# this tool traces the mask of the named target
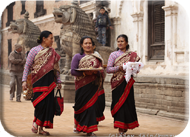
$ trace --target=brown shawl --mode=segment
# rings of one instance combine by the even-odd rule
[[[78,66],[79,70],[81,68],[97,68],[102,67],[102,59],[95,53],[90,55],[86,55],[80,60],[79,64],[79,68]],[[93,81],[97,80],[97,74],[93,74],[91,75],[81,76],[77,76],[75,80],[75,88],[76,90],[92,82]],[[100,80],[99,82],[100,79],[99,79],[96,84],[99,84]]]
[[[34,64],[32,66],[32,72],[31,70],[32,78],[32,84],[33,84],[41,78],[46,74],[52,70],[55,70],[60,72],[60,71],[59,67],[58,62],[60,58],[60,56],[56,53],[54,49],[50,47],[51,48],[46,48],[41,50],[41,52],[40,50],[36,56],[35,55]]]
[[[140,60],[140,59],[136,53],[137,52],[126,51],[126,52],[121,55],[121,56],[116,59],[114,63],[114,67],[118,66],[122,66],[123,64],[124,63],[129,61],[132,62],[136,62]],[[118,71],[114,73],[111,79],[111,85],[112,89],[114,89],[122,83],[125,78],[124,79],[125,72],[122,71]]]

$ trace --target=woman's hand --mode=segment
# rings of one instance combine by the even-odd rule
[[[61,83],[58,83],[57,85],[57,89],[61,89],[62,88]]]
[[[22,86],[23,90],[27,90],[27,85],[25,80],[22,84]]]
[[[122,71],[123,71],[123,66],[119,66],[119,70]]]
[[[125,70],[123,70],[123,66],[119,66],[119,70],[125,72]]]

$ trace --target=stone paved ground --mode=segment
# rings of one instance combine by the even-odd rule
[[[31,102],[29,101],[25,101],[22,97],[22,102],[16,102],[15,99],[12,101],[9,100],[9,87],[4,85],[4,86],[0,85],[3,87],[2,90],[3,95],[2,114],[2,121],[1,121],[5,129],[11,134],[15,136],[40,136],[37,134],[33,134],[31,131],[34,109]],[[143,113],[138,113],[138,118],[140,126],[134,130],[130,130],[126,133],[132,137],[134,134],[134,137],[139,137],[141,133],[141,137],[152,137],[149,135],[154,135],[154,137],[158,137],[158,133],[160,135],[176,135],[182,132],[185,127],[187,123],[187,121],[182,121],[153,115],[141,114]],[[66,103],[64,104],[65,108],[64,113],[60,116],[55,116],[54,121],[54,128],[52,129],[47,129],[51,134],[51,136],[83,136],[87,135],[83,133],[77,134],[72,133],[73,127],[73,108],[72,110],[73,103]],[[97,133],[95,132],[97,136],[103,136],[116,135],[117,131],[118,130],[113,128],[113,118],[112,118],[110,113],[110,109],[107,107],[104,112],[106,119],[99,124]],[[145,135],[147,136],[142,136]]]

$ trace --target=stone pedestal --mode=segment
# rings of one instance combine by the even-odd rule
[[[74,103],[75,97],[75,85],[74,78],[73,76],[65,75],[60,75],[62,83],[62,87],[61,92],[63,95],[65,104],[66,103]]]

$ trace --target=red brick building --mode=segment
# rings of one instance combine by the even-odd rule
[[[53,8],[57,8],[61,5],[67,5],[71,3],[71,1],[57,1],[59,0],[51,1],[45,1],[41,0],[43,1],[16,1],[11,3],[5,7],[5,9],[2,14],[1,19],[1,34],[2,38],[1,43],[1,59],[1,67],[4,71],[8,69],[8,56],[11,51],[14,50],[14,46],[16,43],[19,35],[17,34],[12,34],[12,33],[8,31],[9,26],[11,21],[24,18],[24,14],[27,10],[29,13],[29,20],[39,27],[41,31],[46,30],[48,30],[52,32],[54,36],[54,42],[53,47],[56,49],[57,45],[55,41],[58,38],[60,31],[61,24],[59,24],[55,23],[54,18],[52,12],[55,9]]]

